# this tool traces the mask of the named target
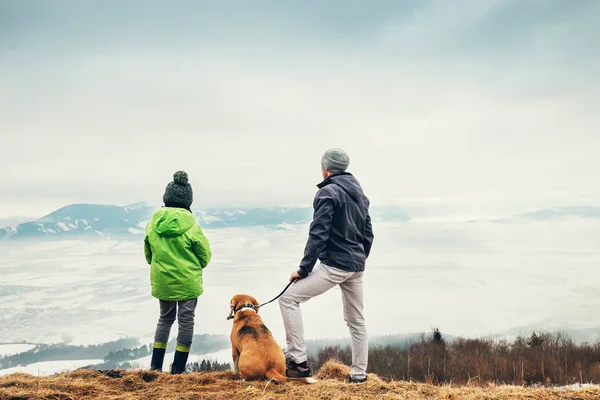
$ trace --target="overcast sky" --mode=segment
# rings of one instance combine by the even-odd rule
[[[600,1],[572,0],[341,1],[58,1],[2,0],[0,8],[0,218],[17,215],[40,216],[66,204],[78,202],[126,204],[143,200],[160,206],[164,187],[178,168],[189,172],[195,195],[194,209],[212,206],[310,205],[320,178],[319,156],[329,147],[343,147],[351,156],[351,167],[374,204],[393,203],[417,209],[454,210],[485,213],[526,211],[540,207],[583,204],[600,205]]]

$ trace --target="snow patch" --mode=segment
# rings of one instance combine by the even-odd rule
[[[222,222],[222,219],[218,217],[209,215],[203,215],[200,217],[202,221],[209,222],[211,221],[214,222]]]
[[[296,229],[293,225],[289,224],[287,224],[285,222],[275,226],[278,228],[288,230],[296,230]]]
[[[596,389],[600,388],[600,385],[596,384],[589,384],[591,383],[585,384],[578,383],[570,385],[555,387],[554,390],[556,391],[575,390],[592,389]]]
[[[72,229],[68,226],[63,222],[58,222],[56,225],[63,231],[69,231]]]
[[[125,206],[124,209],[127,212],[139,209],[145,206],[145,203],[135,203],[137,204],[128,205],[130,206]]]

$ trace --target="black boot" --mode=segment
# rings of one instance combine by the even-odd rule
[[[177,350],[175,351],[174,360],[172,365],[171,372],[173,374],[181,374],[185,372],[189,352],[184,352]]]
[[[150,369],[153,370],[162,371],[163,367],[164,358],[165,358],[166,349],[162,348],[153,348],[153,350]]]

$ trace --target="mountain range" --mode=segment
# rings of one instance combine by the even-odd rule
[[[146,225],[156,208],[143,203],[137,203],[126,206],[87,204],[74,204],[63,207],[39,219],[19,224],[15,227],[7,227],[0,229],[0,240],[38,239],[97,238],[125,238],[144,234]],[[282,207],[263,208],[211,208],[194,212],[195,217],[203,228],[210,229],[233,227],[255,227],[259,226],[277,229],[289,229],[302,224],[308,224],[312,218],[312,208]],[[600,218],[600,208],[588,206],[578,206],[576,207],[561,207],[544,209],[507,218],[488,220],[473,220],[468,222],[512,223],[561,220],[569,218],[580,218],[591,219]],[[371,207],[371,216],[374,222],[408,222],[412,217],[404,210],[397,206]]]
[[[19,224],[15,227],[8,227],[0,229],[0,240],[35,239],[61,239],[86,237],[109,238],[122,238],[144,234],[146,225],[156,209],[142,202],[126,206],[87,204],[74,204],[63,207],[37,220]],[[233,209],[221,208],[213,208],[194,212],[195,217],[203,228],[211,229],[233,227],[245,227],[260,226],[283,229],[289,228],[295,225],[308,224],[312,218],[312,208],[293,208],[272,207],[268,208]],[[371,216],[374,221],[396,222],[407,222],[411,217],[397,206],[385,206],[371,209]]]

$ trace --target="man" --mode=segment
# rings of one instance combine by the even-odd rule
[[[312,374],[307,362],[306,345],[304,340],[303,323],[300,304],[327,291],[337,285],[341,288],[343,298],[344,314],[352,338],[352,366],[349,382],[365,382],[367,378],[368,345],[365,321],[363,314],[363,277],[366,260],[369,256],[374,237],[369,212],[369,200],[364,194],[359,182],[348,171],[349,157],[342,149],[329,149],[322,157],[321,161],[323,180],[314,199],[314,214],[304,255],[298,270],[291,274],[290,281],[296,281],[279,300],[280,308],[286,332],[286,338],[289,357],[286,374],[290,377],[307,377]],[[321,262],[313,271],[317,258]]]

